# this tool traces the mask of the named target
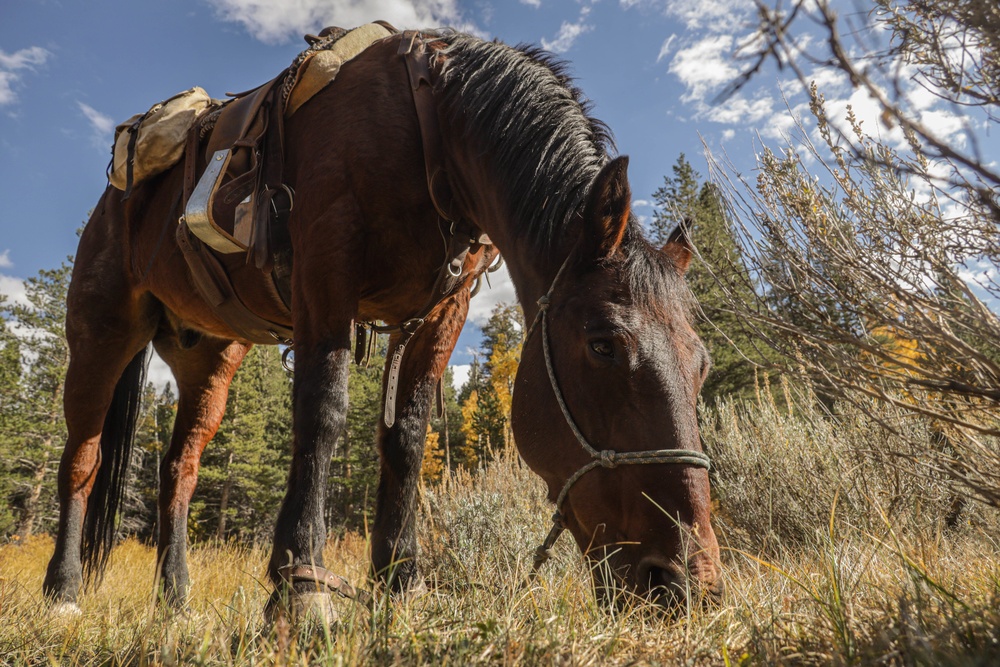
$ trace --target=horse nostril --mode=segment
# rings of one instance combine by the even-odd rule
[[[671,566],[664,567],[657,565],[649,565],[646,570],[645,582],[648,587],[648,594],[660,605],[666,607],[673,607],[682,603],[687,597],[687,583],[685,575],[676,568]]]
[[[640,585],[646,584],[646,594],[661,607],[670,608],[680,607],[690,602],[708,607],[721,603],[723,596],[723,585],[721,580],[701,581],[691,575],[679,564],[670,564],[665,566],[651,563],[640,566]]]
[[[649,588],[663,587],[668,588],[672,587],[683,588],[684,581],[684,577],[668,568],[656,566],[650,566],[648,574]]]

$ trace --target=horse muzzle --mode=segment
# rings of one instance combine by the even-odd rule
[[[725,587],[714,563],[693,562],[686,565],[675,562],[665,564],[655,559],[643,559],[637,569],[637,590],[659,606],[668,609],[681,609],[687,607],[698,607],[707,608],[721,603]]]
[[[594,586],[597,599],[602,606],[619,608],[630,601],[638,601],[653,604],[666,614],[676,614],[694,608],[709,609],[720,604],[724,595],[724,586],[717,567],[714,563],[692,562],[686,565],[678,562],[668,562],[655,558],[643,558],[637,566],[618,568],[605,567],[601,564],[594,568]],[[628,576],[628,572],[634,572],[634,576]]]

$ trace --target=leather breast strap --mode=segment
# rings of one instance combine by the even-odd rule
[[[440,220],[447,224],[446,235],[446,259],[441,267],[427,303],[416,315],[398,325],[382,326],[371,323],[356,323],[356,360],[364,360],[366,332],[398,334],[396,345],[389,363],[383,419],[386,426],[391,428],[395,422],[395,405],[402,360],[406,345],[435,307],[461,284],[467,275],[464,269],[465,262],[472,249],[491,243],[490,238],[460,212],[444,166],[443,144],[434,100],[430,56],[426,44],[418,31],[405,31],[402,36],[397,54],[401,56],[406,66],[419,127],[429,196]]]

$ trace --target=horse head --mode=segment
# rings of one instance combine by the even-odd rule
[[[540,304],[526,339],[513,397],[512,424],[522,458],[547,482],[550,498],[558,504],[555,522],[569,531],[593,566],[594,583],[599,599],[611,602],[619,591],[632,592],[667,606],[719,597],[718,544],[710,523],[709,462],[701,450],[696,411],[697,396],[709,366],[708,353],[690,324],[689,294],[682,278],[691,260],[691,249],[681,227],[660,250],[652,247],[642,237],[631,211],[626,157],[610,161],[594,179],[577,222],[581,233]]]

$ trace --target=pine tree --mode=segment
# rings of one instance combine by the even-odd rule
[[[335,450],[331,464],[329,483],[326,522],[328,527],[362,528],[374,507],[374,493],[377,486],[380,467],[376,437],[379,421],[383,418],[382,403],[382,373],[386,357],[387,339],[380,335],[369,363],[366,367],[352,365],[349,372],[347,424],[344,433]]]
[[[454,385],[454,375],[452,370],[449,366],[445,371],[442,381],[444,411],[439,415],[436,407],[432,412],[430,426],[438,436],[444,455],[444,467],[450,470],[457,461],[455,457],[455,452],[463,450],[465,446],[465,435],[461,428],[463,421],[459,394]]]
[[[280,363],[280,353],[276,347],[259,346],[252,349],[243,362],[230,387],[226,411],[218,432],[203,454],[197,495],[192,505],[193,530],[200,537],[266,539],[272,531],[278,508],[285,491],[291,446],[291,383]]]
[[[665,244],[670,235],[677,225],[686,220],[693,220],[697,211],[697,204],[700,189],[699,184],[700,176],[687,160],[685,154],[681,152],[676,163],[672,168],[673,177],[665,177],[663,185],[653,193],[654,201],[662,208],[655,210],[651,226],[651,240],[657,247]]]
[[[475,460],[490,460],[494,450],[508,446],[511,441],[509,418],[514,380],[520,357],[524,327],[523,316],[519,307],[501,303],[496,305],[488,321],[482,330],[482,347],[479,353],[487,361],[482,365],[475,356],[462,401],[463,431],[466,437],[466,445],[463,457],[467,466]]]
[[[0,318],[6,321],[2,330],[4,395],[3,406],[4,440],[0,442],[6,504],[10,504],[16,519],[12,530],[23,539],[37,531],[53,529],[56,516],[55,470],[67,435],[62,403],[63,383],[69,360],[69,352],[65,336],[66,296],[72,267],[71,260],[55,269],[42,271],[25,282],[27,304],[0,302]]]
[[[13,534],[17,519],[17,514],[10,501],[14,496],[20,483],[12,468],[13,454],[19,447],[22,362],[20,342],[11,332],[6,321],[0,317],[0,500],[0,535],[5,537]],[[0,307],[4,307],[2,298],[0,294]]]
[[[651,228],[652,242],[662,246],[677,225],[687,221],[689,238],[698,252],[686,275],[686,280],[700,307],[696,327],[712,358],[712,368],[702,389],[701,396],[709,405],[722,396],[747,397],[753,394],[756,380],[763,380],[756,367],[767,365],[768,352],[751,336],[742,319],[734,314],[729,304],[733,298],[753,302],[752,284],[744,266],[733,230],[724,213],[720,196],[713,184],[700,182],[700,176],[681,153],[673,170],[674,177],[665,177],[664,185],[653,194],[659,208],[655,213]],[[719,266],[737,267],[737,271],[718,273],[713,270]]]

